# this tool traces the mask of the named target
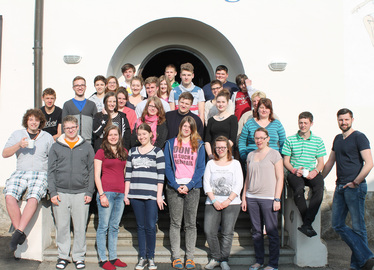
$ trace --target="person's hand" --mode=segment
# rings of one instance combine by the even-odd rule
[[[157,199],[157,204],[160,210],[163,210],[164,209],[164,205],[166,206],[167,204],[166,203],[161,196],[158,196]]]
[[[28,142],[27,137],[25,137],[20,140],[22,141],[19,141],[19,144],[20,148],[24,148],[28,146]]]
[[[130,201],[127,197],[126,195],[124,198],[125,205],[130,205]]]
[[[311,171],[310,171],[307,177],[305,178],[311,180],[315,178],[318,174],[318,173],[315,169]]]
[[[246,86],[251,86],[252,85],[252,81],[249,79],[247,79],[245,80]]]
[[[300,177],[303,176],[303,167],[300,167],[302,168],[297,169],[296,174],[296,176]]]
[[[57,202],[61,201],[59,195],[57,195],[53,197],[52,196],[51,201],[54,205],[58,206],[60,204]]]
[[[223,209],[230,205],[231,201],[227,199],[228,200],[226,200],[221,203],[221,207],[223,207],[220,209]]]
[[[356,188],[356,186],[354,182],[352,182],[354,181],[350,182],[343,186],[343,188],[348,188],[346,187],[352,188]]]
[[[109,207],[109,202],[105,194],[103,194],[103,195],[99,197],[100,201],[102,207]]]
[[[184,185],[182,186],[181,187],[182,194],[188,194],[189,190],[187,186]]]
[[[242,211],[246,212],[247,210],[247,205],[246,198],[242,198],[241,206],[242,210]]]
[[[279,211],[281,207],[281,202],[274,201],[273,204],[273,210],[275,211]]]
[[[93,197],[88,196],[84,196],[84,200],[85,204],[87,204],[91,202],[92,198]]]
[[[214,206],[216,210],[222,210],[223,208],[222,209],[222,205],[219,201],[215,201],[213,204],[213,206]]]

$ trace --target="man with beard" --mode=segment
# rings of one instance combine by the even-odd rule
[[[326,177],[331,170],[336,161],[336,167],[337,177],[332,208],[332,227],[341,237],[352,250],[350,269],[372,269],[374,265],[374,256],[368,246],[367,234],[365,222],[364,218],[365,214],[365,199],[367,191],[367,184],[365,178],[369,173],[373,166],[373,162],[369,142],[367,138],[363,133],[356,131],[352,128],[353,118],[353,112],[345,108],[338,111],[337,115],[339,128],[342,130],[342,134],[337,135],[334,140],[332,150],[329,159],[325,165],[322,175]],[[352,229],[345,224],[346,217],[349,211],[352,221]]]

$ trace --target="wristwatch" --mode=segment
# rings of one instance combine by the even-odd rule
[[[281,202],[281,199],[279,198],[274,198],[274,201],[279,202]]]

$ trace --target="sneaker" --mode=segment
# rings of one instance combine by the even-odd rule
[[[127,267],[127,264],[119,259],[114,259],[116,260],[112,260],[109,262],[115,266],[120,267]]]
[[[100,267],[106,270],[115,270],[116,268],[111,262],[107,261],[104,261],[99,263]]]
[[[135,268],[137,270],[142,270],[146,267],[144,266],[147,266],[147,260],[145,258],[141,257],[140,257],[139,261]]]
[[[307,236],[310,237],[316,236],[317,234],[316,232],[311,225],[304,225],[304,224],[300,227],[298,227],[298,230]]]
[[[155,265],[154,259],[148,259],[148,269],[151,270],[156,270],[157,268],[156,263]]]
[[[214,260],[216,259],[211,259],[207,265],[206,264],[204,268],[209,270],[213,269],[218,266],[220,265],[219,261]]]
[[[222,261],[220,264],[221,269],[224,270],[230,270],[230,267],[227,261]]]
[[[13,234],[9,246],[10,251],[13,252],[16,250],[18,245],[22,245],[24,242],[26,238],[26,237],[25,233],[17,229]]]

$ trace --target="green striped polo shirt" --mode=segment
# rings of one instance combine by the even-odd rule
[[[310,137],[306,140],[299,135],[298,133],[294,135],[288,137],[283,146],[282,154],[286,156],[290,156],[290,162],[293,167],[299,169],[297,168],[303,167],[307,169],[312,170],[316,167],[316,162],[317,158],[325,156],[326,152],[324,144],[321,138],[312,134],[311,131]]]

